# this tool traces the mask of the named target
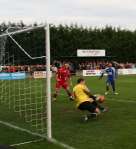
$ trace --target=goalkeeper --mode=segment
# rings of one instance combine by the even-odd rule
[[[83,78],[79,78],[77,81],[77,85],[73,88],[73,93],[74,99],[76,102],[76,107],[81,110],[84,111],[88,111],[92,114],[96,114],[95,115],[96,118],[98,114],[99,115],[101,112],[105,112],[106,110],[105,108],[101,106],[98,102],[103,102],[104,100],[104,98],[100,98],[105,96],[98,96],[98,97],[91,94],[85,83],[85,80]],[[88,120],[88,115],[87,118]]]

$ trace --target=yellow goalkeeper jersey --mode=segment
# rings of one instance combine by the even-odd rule
[[[84,92],[89,90],[88,89],[86,85],[81,84],[77,84],[73,89],[74,96],[75,98],[77,108],[81,103],[82,103],[86,101],[90,101],[91,100],[87,94]]]

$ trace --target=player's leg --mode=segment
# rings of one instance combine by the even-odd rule
[[[82,111],[89,111],[90,113],[90,114],[85,116],[84,118],[86,119],[83,119],[87,121],[90,117],[93,118],[97,118],[97,117],[100,113],[100,111],[98,107],[94,104],[90,103],[92,102],[87,101],[82,103],[81,103],[78,108],[79,109]]]
[[[72,94],[68,88],[67,87],[66,91],[68,95],[70,100],[73,100],[73,98]]]
[[[73,97],[71,91],[70,93],[70,89],[68,83],[64,82],[66,83],[63,83],[63,86],[62,86],[66,92],[70,100],[73,100]]]
[[[99,108],[98,104],[93,104],[93,102],[91,103],[89,103],[87,107],[87,108],[90,113],[90,114],[87,115],[89,120],[89,118],[91,118],[95,119],[99,116],[97,115],[100,115],[101,111]]]
[[[111,85],[113,93],[113,94],[117,95],[118,93],[116,91],[115,84],[115,80],[111,80]]]
[[[101,112],[107,112],[108,110],[108,109],[101,105],[100,106],[100,102],[99,104],[95,99],[92,103],[93,104],[97,107],[98,107]]]
[[[59,82],[57,82],[55,88],[55,93],[53,95],[53,100],[56,101],[56,99],[59,93],[61,87],[61,83]]]
[[[109,89],[110,83],[108,79],[106,82],[106,90],[105,94],[106,96],[109,92]]]

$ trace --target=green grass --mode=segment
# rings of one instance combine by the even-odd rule
[[[105,113],[100,116],[98,120],[91,120],[86,123],[82,121],[82,113],[75,108],[75,104],[73,102],[69,101],[66,95],[62,89],[61,93],[64,94],[59,96],[56,102],[52,102],[52,119],[53,137],[60,141],[72,146],[78,149],[115,149],[115,148],[120,149],[135,149],[136,145],[136,107],[136,93],[135,89],[136,85],[136,81],[135,76],[120,76],[117,81],[117,92],[119,92],[119,95],[114,95],[110,94],[106,96],[106,100],[105,105],[109,107],[109,112]],[[26,141],[38,139],[40,138],[35,137],[19,131],[18,130],[14,130],[5,126],[0,125],[0,144],[13,144]],[[19,118],[17,113],[10,112],[6,106],[0,103],[0,120],[7,121],[22,127],[29,128],[29,126],[25,124],[23,119]],[[95,77],[86,77],[86,82],[88,86],[89,86],[93,93],[98,93],[103,94],[105,91],[105,80],[99,80]],[[61,147],[50,143],[45,140],[44,141],[18,146],[17,149],[61,149]],[[45,83],[40,80],[36,83]],[[73,82],[76,82],[76,78],[73,78]]]

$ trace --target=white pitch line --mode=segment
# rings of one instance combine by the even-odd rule
[[[11,128],[16,129],[14,130],[19,130],[23,132],[25,132],[34,136],[39,136],[37,137],[46,138],[44,139],[48,138],[44,135],[40,135],[42,134],[36,133],[31,131],[20,127],[10,123],[2,121],[0,121],[0,124],[2,124]]]
[[[132,103],[136,103],[136,101],[134,100],[130,100],[132,99],[128,100],[116,99],[110,99],[106,101],[112,101],[121,102]]]
[[[53,138],[52,140],[51,138],[51,142],[52,142],[57,145],[61,146],[67,149],[77,149],[73,147],[63,143]]]
[[[67,149],[77,149],[73,147],[59,141],[53,138],[49,139],[47,136],[39,134],[40,133],[36,133],[26,129],[20,127],[7,122],[1,121],[0,120],[0,124],[1,124],[14,129],[17,130],[19,130],[23,132],[27,133],[31,135],[40,137],[47,140],[48,141],[54,144],[58,145]],[[20,144],[20,145],[24,143],[23,142],[21,143]]]
[[[32,143],[36,143],[44,140],[45,139],[38,139],[36,140],[28,141],[20,143],[9,145],[12,146],[18,146],[28,144]]]

